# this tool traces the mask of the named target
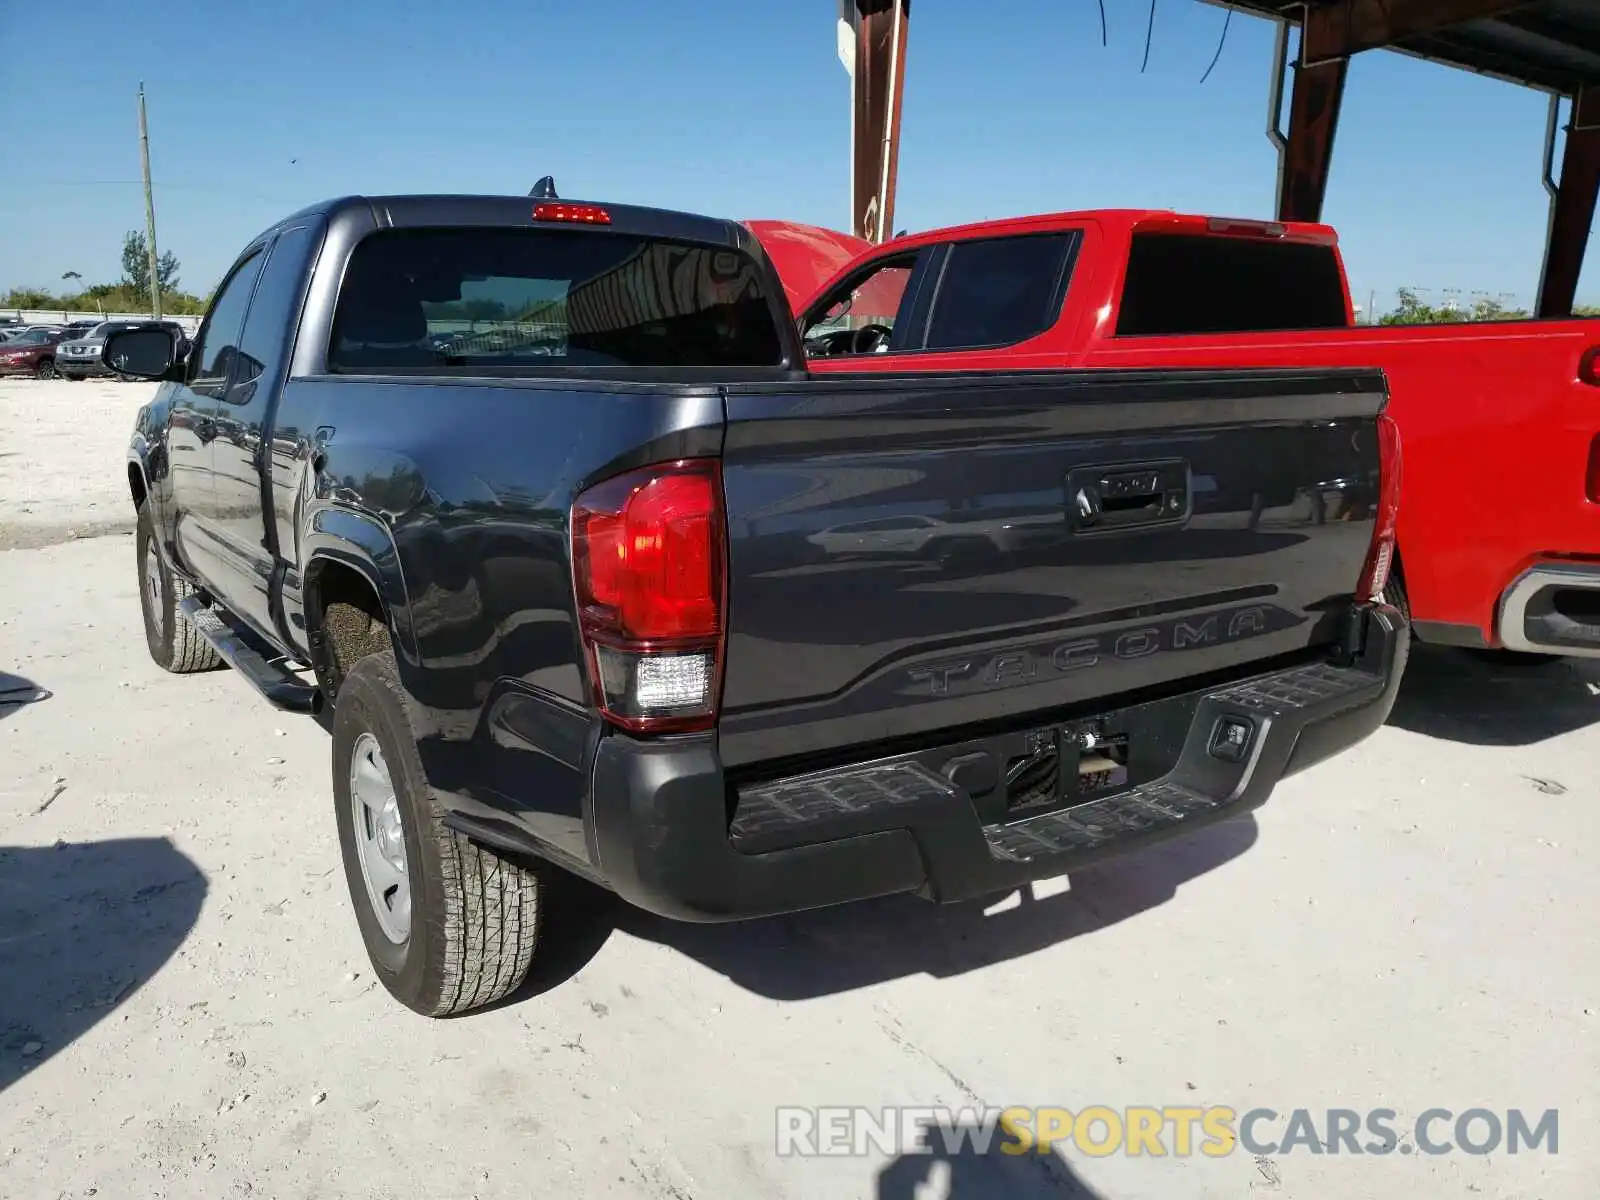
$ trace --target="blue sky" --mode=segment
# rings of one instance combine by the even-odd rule
[[[144,226],[134,93],[146,83],[160,248],[179,255],[184,288],[206,292],[246,240],[281,215],[328,195],[397,191],[526,192],[539,175],[553,172],[563,195],[840,226],[847,218],[849,116],[846,78],[835,54],[835,0],[615,0],[604,7],[572,0],[338,0],[165,0],[76,0],[64,52],[10,52],[0,79],[7,151],[0,182],[0,285],[57,286],[68,269],[90,282],[117,276],[122,232]],[[1016,0],[994,7],[1012,22],[963,16],[986,6],[922,2],[911,23],[897,227],[914,229],[1029,212],[1129,204],[1252,217],[1270,214],[1275,160],[1263,132],[1272,40],[1269,24],[1235,15],[1217,68],[1203,85],[1225,13],[1195,0],[1159,0],[1148,69],[1140,74],[1148,7],[1143,0],[1106,0],[1110,46],[1102,48],[1096,0]],[[1509,295],[1528,305],[1536,284],[1547,210],[1539,180],[1546,102],[1542,94],[1391,54],[1372,52],[1353,61],[1324,218],[1339,227],[1358,303],[1388,307],[1398,286]],[[1592,299],[1600,276],[1587,270],[1579,293]],[[23,0],[0,0],[10,16]]]

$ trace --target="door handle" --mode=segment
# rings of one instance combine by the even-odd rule
[[[1075,532],[1086,533],[1178,523],[1187,517],[1190,504],[1189,468],[1182,459],[1156,463],[1078,468],[1067,476],[1068,519]]]

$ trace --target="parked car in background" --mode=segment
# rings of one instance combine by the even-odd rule
[[[129,329],[150,327],[151,322],[109,321],[95,324],[80,336],[65,340],[60,344],[57,355],[57,365],[62,377],[71,381],[80,381],[90,376],[103,376],[117,373],[103,364],[102,357],[104,344],[109,334]],[[161,321],[160,326],[171,331],[183,349],[188,347],[188,335],[181,325],[174,321]]]
[[[63,335],[61,330],[30,330],[0,345],[0,376],[26,375],[44,379],[59,378],[56,363],[56,349]]]

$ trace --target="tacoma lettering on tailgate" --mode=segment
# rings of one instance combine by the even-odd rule
[[[1275,605],[1250,605],[1149,623],[1123,631],[1060,637],[990,653],[920,665],[908,671],[906,694],[925,697],[944,697],[992,689],[1032,684],[1096,666],[1107,660],[1131,660],[1157,654],[1235,642],[1292,627],[1305,619]]]

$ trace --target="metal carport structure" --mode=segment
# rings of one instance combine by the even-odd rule
[[[1236,0],[1200,0],[1278,23],[1267,133],[1279,150],[1276,213],[1280,220],[1321,220],[1350,57],[1369,50],[1392,50],[1548,92],[1551,99],[1546,134],[1544,184],[1551,198],[1548,229],[1535,315],[1570,315],[1600,191],[1600,0]],[[852,233],[878,242],[892,230],[901,100],[909,43],[910,0],[840,0],[839,53],[852,77]],[[1569,103],[1560,171],[1556,174],[1555,149],[1563,99]],[[1289,39],[1294,26],[1302,33],[1296,62],[1289,63]],[[1288,128],[1280,127],[1285,90],[1289,93]]]

